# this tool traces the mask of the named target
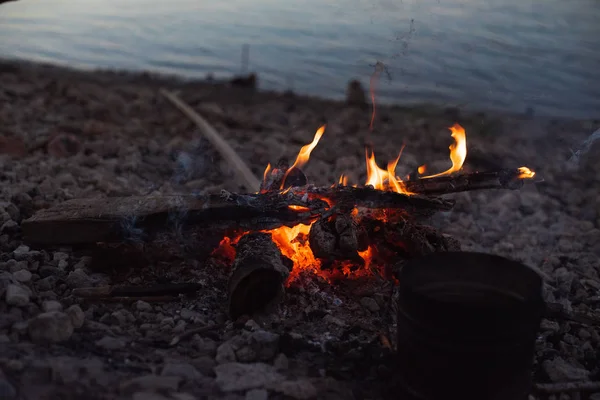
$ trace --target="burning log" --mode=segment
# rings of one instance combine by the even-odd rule
[[[467,173],[453,174],[413,180],[409,180],[404,182],[405,187],[408,192],[428,196],[435,196],[466,191],[486,189],[509,189],[513,190],[520,189],[523,185],[525,179],[533,177],[534,173],[524,167],[516,169],[504,169],[496,171]]]
[[[268,233],[255,232],[244,235],[239,241],[236,247],[236,255],[232,268],[232,273],[229,280],[228,294],[229,298],[229,314],[234,320],[243,315],[250,315],[262,311],[281,300],[284,293],[284,283],[289,275],[292,264],[291,260],[284,257]]]
[[[349,213],[340,213],[328,218],[321,218],[312,225],[309,232],[309,244],[314,257],[329,261],[338,260],[348,260],[362,262],[359,252],[367,250],[368,244],[365,232],[357,224]]]

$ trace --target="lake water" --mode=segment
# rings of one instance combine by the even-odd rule
[[[87,68],[145,69],[200,78],[211,72],[217,77],[240,73],[242,45],[250,44],[250,69],[258,72],[261,88],[283,90],[291,88],[297,92],[336,98],[343,97],[347,80],[358,77],[367,87],[377,61],[384,63],[389,73],[382,74],[378,87],[378,101],[390,103],[430,102],[442,105],[523,112],[529,106],[538,114],[574,117],[600,117],[600,2],[596,0],[348,0],[237,0],[217,1],[195,0],[21,0],[0,6],[0,56],[24,58]]]

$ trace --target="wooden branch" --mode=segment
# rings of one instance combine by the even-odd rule
[[[351,208],[355,206],[376,209],[390,208],[403,209],[416,216],[425,215],[430,215],[438,211],[449,211],[454,205],[455,201],[440,198],[417,195],[413,195],[409,196],[404,194],[388,191],[377,190],[370,187],[335,186],[330,188],[322,187],[294,188],[290,192],[299,194],[306,193],[315,198],[327,199],[338,205],[345,205]]]
[[[228,287],[229,313],[232,319],[236,319],[243,315],[252,315],[265,309],[282,299],[284,288],[283,284],[289,275],[292,265],[291,260],[287,259],[289,267],[283,264],[284,257],[269,233],[254,232],[244,235],[239,241],[236,247],[236,256],[232,268],[232,274],[230,278]]]
[[[316,208],[315,202],[302,202],[298,197],[285,201],[279,196],[249,195],[234,195],[226,193],[222,195],[213,195],[195,196],[191,195],[118,197],[99,199],[75,199],[60,204],[52,208],[38,211],[34,216],[22,222],[21,226],[27,243],[43,245],[61,245],[93,244],[99,242],[120,242],[124,240],[143,241],[159,232],[165,231],[176,224],[209,228],[213,227],[222,229],[239,228],[272,229],[285,224],[295,225],[316,218],[311,215],[311,211],[291,209],[289,205],[298,205]]]
[[[513,190],[520,189],[523,185],[525,180],[532,180],[519,178],[521,172],[516,169],[503,169],[497,171],[466,173],[454,174],[431,178],[422,178],[414,180],[409,180],[404,182],[406,188],[409,192],[429,196],[434,196],[460,192],[485,189],[509,189]]]
[[[161,88],[160,93],[164,96],[185,115],[197,125],[201,132],[215,147],[222,156],[236,171],[241,183],[245,185],[247,190],[252,191],[258,191],[260,187],[261,182],[252,172],[246,163],[240,157],[237,153],[210,124],[175,94]]]

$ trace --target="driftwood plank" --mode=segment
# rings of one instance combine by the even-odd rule
[[[380,191],[368,188],[313,188],[258,194],[237,194],[226,192],[202,196],[182,195],[70,200],[49,209],[41,210],[21,224],[26,242],[36,245],[89,244],[100,242],[117,242],[127,239],[145,240],[154,237],[155,233],[167,231],[172,226],[179,230],[205,228],[257,230],[273,229],[285,225],[291,226],[314,221],[326,212],[331,212],[325,199],[330,199],[348,206],[356,205],[371,208],[388,208],[403,209],[416,215],[432,215],[435,211],[450,209],[454,203],[442,199]]]

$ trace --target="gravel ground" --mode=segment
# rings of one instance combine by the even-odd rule
[[[364,141],[372,141],[380,164],[395,157],[403,143],[407,144],[398,168],[407,172],[426,162],[431,172],[448,168],[449,126],[456,122],[466,127],[469,152],[465,169],[529,166],[545,181],[527,185],[521,191],[484,191],[451,195],[458,201],[453,211],[433,216],[432,225],[462,241],[463,249],[490,252],[519,259],[542,270],[548,277],[546,296],[572,310],[600,314],[600,143],[583,142],[600,126],[600,122],[543,119],[531,116],[472,114],[426,106],[378,109],[374,132],[367,136],[370,110],[325,100],[273,93],[139,74],[104,72],[79,72],[56,67],[6,61],[0,63],[0,330],[0,399],[108,399],[181,400],[206,398],[225,399],[394,398],[392,352],[381,337],[393,339],[394,319],[389,302],[393,288],[387,284],[331,287],[318,282],[291,289],[279,312],[251,320],[228,321],[226,310],[226,269],[214,263],[200,263],[190,257],[152,262],[124,273],[122,260],[106,258],[104,266],[69,249],[32,249],[23,244],[19,224],[38,209],[75,198],[245,190],[236,184],[231,170],[186,118],[157,93],[159,86],[178,91],[182,99],[204,115],[260,177],[266,165],[286,156],[290,161],[324,121],[329,125],[304,172],[314,184],[332,184],[345,172],[352,182],[365,182]],[[544,320],[537,344],[535,382],[563,382],[600,379],[600,327],[559,320]],[[136,284],[172,280],[200,282],[206,288],[197,294],[168,302],[91,303],[72,296],[73,288],[120,283]],[[563,394],[556,399],[582,398]]]

